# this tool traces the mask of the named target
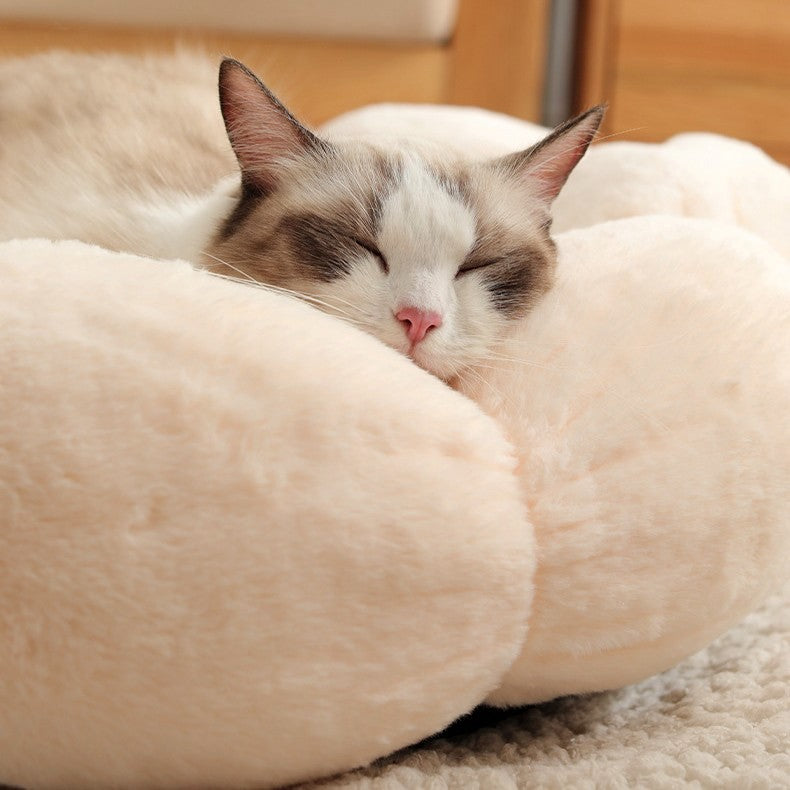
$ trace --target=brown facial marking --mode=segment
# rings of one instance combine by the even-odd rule
[[[374,174],[373,185],[366,198],[367,212],[372,224],[372,233],[376,231],[380,222],[383,203],[386,196],[397,181],[401,170],[401,163],[394,159],[386,157],[380,151],[370,150],[370,170]]]
[[[440,187],[453,198],[462,202],[469,204],[469,175],[459,168],[452,172],[434,166],[429,168],[432,175]]]
[[[241,197],[231,213],[222,224],[217,234],[216,242],[224,242],[236,233],[241,225],[253,214],[260,204],[260,202],[264,199],[259,191],[243,186]]]
[[[480,237],[459,270],[459,275],[469,271],[477,270],[488,293],[493,306],[508,318],[515,318],[521,315],[534,303],[537,298],[547,292],[551,286],[556,265],[556,248],[545,227],[541,229],[533,243],[507,246],[507,234],[500,232],[488,233]]]
[[[524,247],[510,252],[500,260],[485,267],[482,273],[484,284],[488,291],[494,307],[508,317],[515,317],[523,313],[537,298],[548,290],[551,279],[550,274],[551,266],[542,250],[531,247]]]
[[[243,186],[240,199],[208,248],[205,266],[229,273],[220,261],[225,260],[261,282],[298,289],[311,281],[328,282],[348,272],[356,260],[377,250],[376,233],[384,200],[396,180],[400,167],[400,160],[371,148],[365,149],[362,156],[356,150],[346,159],[342,148],[333,152],[323,152],[320,157],[309,153],[300,161],[284,167],[278,186],[268,194]],[[378,264],[387,269],[383,257]]]
[[[362,254],[362,249],[355,239],[359,238],[358,232],[353,223],[345,223],[335,218],[314,213],[305,212],[284,216],[278,225],[278,232],[284,235],[291,253],[308,279],[317,279],[327,282],[349,273],[352,260]]]

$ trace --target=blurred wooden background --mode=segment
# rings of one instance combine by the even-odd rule
[[[790,0],[458,0],[454,24],[445,38],[431,41],[321,37],[313,33],[300,37],[190,27],[188,18],[178,27],[113,25],[86,21],[78,23],[20,13],[25,3],[0,0],[0,57],[18,55],[55,47],[80,50],[161,51],[180,45],[199,47],[215,57],[228,53],[250,64],[306,121],[316,124],[355,106],[382,101],[450,103],[481,106],[536,121],[544,119],[545,89],[554,75],[546,72],[552,18],[560,9],[573,19],[573,31],[562,57],[570,59],[567,114],[606,99],[610,107],[603,132],[621,139],[660,140],[680,131],[703,130],[719,132],[755,142],[775,157],[790,163]],[[263,14],[267,0],[257,0]]]
[[[653,141],[662,140],[678,131],[714,131],[754,142],[776,158],[790,164],[790,1],[780,0],[586,0],[581,20],[577,69],[578,78],[577,105],[583,107],[606,98],[611,106],[605,122],[604,134],[629,130],[625,138]]]
[[[549,0],[498,0],[493,4],[487,0],[460,0],[454,28],[446,40],[426,42],[382,38],[378,40],[283,36],[190,28],[187,19],[182,27],[140,27],[100,24],[76,24],[59,20],[32,20],[3,14],[4,2],[0,0],[0,58],[55,48],[89,51],[167,51],[176,46],[196,47],[213,56],[232,55],[250,66],[308,123],[318,124],[348,109],[380,101],[446,103],[488,107],[535,120],[540,114]],[[259,3],[265,13],[266,0]],[[6,3],[17,7],[25,3]],[[363,6],[370,0],[358,0]]]

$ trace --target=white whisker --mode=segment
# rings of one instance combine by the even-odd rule
[[[233,264],[210,253],[204,253],[210,258],[222,264],[244,276],[244,280],[215,272],[208,272],[212,275],[223,279],[274,293],[278,293],[296,298],[314,305],[326,308],[333,313],[339,314],[338,317],[342,316],[351,323],[363,325],[359,317],[364,317],[363,313],[351,302],[334,295],[325,295],[324,299],[307,293],[284,287],[258,281]],[[347,305],[357,311],[360,315],[355,317],[347,310],[334,303],[335,301]]]
[[[252,276],[238,268],[232,264],[225,260],[223,260],[216,256],[206,251],[203,254],[219,263],[224,265],[235,271],[247,279],[254,283],[259,283]]]

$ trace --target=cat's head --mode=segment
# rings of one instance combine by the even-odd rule
[[[303,293],[312,303],[349,321],[412,358],[419,366],[447,380],[466,366],[484,360],[513,320],[518,319],[551,285],[556,262],[555,248],[549,234],[551,203],[595,135],[604,111],[599,106],[568,122],[529,149],[491,161],[474,162],[408,149],[387,150],[359,141],[323,140],[302,125],[246,67],[230,58],[222,63],[219,76],[220,102],[228,134],[241,169],[241,193],[236,207],[207,250],[205,265],[229,275],[229,266],[262,282]]]

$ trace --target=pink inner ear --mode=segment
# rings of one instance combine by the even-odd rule
[[[248,69],[238,62],[228,59],[220,66],[219,87],[221,108],[227,132],[245,180],[263,190],[269,190],[276,184],[278,172],[284,160],[302,155],[318,140],[299,123],[265,86]]]
[[[553,158],[545,158],[542,162],[531,164],[529,171],[531,178],[537,185],[537,191],[540,198],[550,202],[556,198],[570,173],[578,162],[586,149],[578,147],[574,147],[568,151],[559,153]]]
[[[567,122],[559,127],[546,138],[531,149],[508,158],[510,166],[527,177],[535,188],[539,197],[549,203],[555,199],[571,172],[583,156],[597,132],[603,117],[604,107],[595,107],[582,115]]]

